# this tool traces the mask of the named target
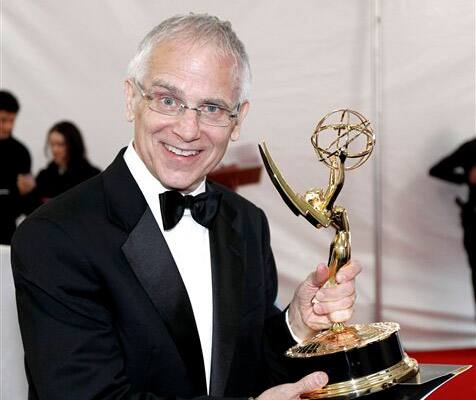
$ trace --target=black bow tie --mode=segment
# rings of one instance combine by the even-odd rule
[[[180,192],[174,190],[161,193],[159,196],[163,225],[165,230],[169,230],[176,226],[182,217],[186,208],[190,208],[191,214],[195,221],[207,228],[216,215],[218,211],[221,198],[221,193],[213,192],[205,192],[195,196],[187,195],[183,196]]]

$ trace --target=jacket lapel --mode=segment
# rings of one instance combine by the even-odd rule
[[[139,222],[130,234],[122,249],[132,268],[166,325],[189,372],[189,376],[198,394],[206,394],[206,387],[205,374],[201,346],[190,301],[184,284],[168,247],[150,209],[148,207]]]
[[[200,394],[206,394],[206,382],[200,341],[190,301],[185,287],[172,255],[152,213],[122,158],[123,150],[104,174],[104,182],[110,218],[128,232],[129,236],[121,248],[135,274],[160,315],[174,341],[196,390]]]
[[[243,277],[243,267],[244,241],[234,226],[236,211],[227,201],[226,196],[223,196],[220,211],[210,227],[210,241],[212,272],[213,296],[213,338],[210,395],[215,396],[224,396],[239,327]],[[212,185],[208,185],[209,190],[214,190]]]

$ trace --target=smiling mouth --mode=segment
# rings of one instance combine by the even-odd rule
[[[198,150],[186,150],[175,147],[168,144],[164,144],[164,147],[169,151],[177,155],[183,156],[186,157],[197,155],[199,152]]]

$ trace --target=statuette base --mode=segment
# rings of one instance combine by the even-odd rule
[[[320,333],[308,340],[289,349],[286,354],[296,371],[301,377],[314,371],[321,370],[325,371],[330,379],[326,387],[305,394],[300,397],[313,400],[327,398],[338,399],[342,398],[352,399],[383,390],[411,378],[418,373],[418,364],[416,360],[409,358],[402,348],[398,334],[399,324],[392,322],[375,323],[346,326],[342,332],[335,332],[330,329]]]

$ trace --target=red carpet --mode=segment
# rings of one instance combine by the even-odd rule
[[[476,400],[476,349],[463,349],[461,350],[429,351],[421,352],[407,352],[410,356],[418,360],[419,363],[448,364],[468,365],[469,364],[474,365],[469,370],[455,377],[427,398],[430,400],[463,400],[467,399]]]

